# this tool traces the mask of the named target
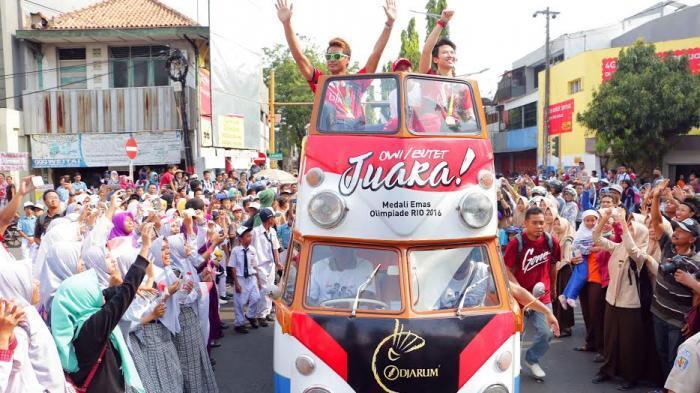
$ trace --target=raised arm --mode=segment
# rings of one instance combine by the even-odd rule
[[[602,209],[598,212],[602,215],[593,231],[592,235],[592,239],[595,243],[599,245],[608,251],[612,251],[615,247],[615,243],[603,237],[602,234],[603,228],[608,221],[610,217],[611,213],[608,209]]]
[[[19,191],[13,195],[13,197],[3,209],[0,209],[0,234],[4,233],[6,229],[14,220],[16,211],[19,209],[23,197],[33,189],[33,185],[31,181],[31,175],[22,179],[20,184]]]
[[[661,193],[667,186],[669,182],[669,179],[665,179],[665,180],[656,185],[652,191],[651,221],[651,225],[657,238],[663,233],[662,218],[660,207],[660,197]]]
[[[309,60],[304,54],[299,41],[292,27],[291,22],[293,11],[293,4],[287,2],[289,0],[277,0],[276,8],[277,10],[277,15],[281,22],[284,28],[285,37],[292,55],[301,73],[306,80],[311,80],[313,72],[313,66]]]
[[[439,21],[426,39],[422,52],[418,68],[418,72],[423,73],[428,73],[431,67],[432,53],[433,48],[439,39],[443,29],[443,26],[447,24],[454,14],[454,10],[443,10]]]
[[[386,0],[386,3],[383,7],[387,17],[384,27],[364,67],[367,73],[374,73],[376,70],[383,52],[388,42],[396,16],[396,9],[395,0]]]

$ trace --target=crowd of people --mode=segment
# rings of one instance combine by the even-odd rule
[[[42,205],[20,201],[33,190],[31,176],[22,180],[13,196],[0,211],[0,234],[15,218],[15,212],[24,207],[19,227],[23,238],[21,258],[16,258],[5,248],[0,249],[0,392],[53,392],[76,391],[99,392],[218,392],[213,370],[216,363],[210,355],[228,326],[220,319],[220,305],[233,302],[235,314],[234,331],[241,334],[271,325],[273,309],[270,294],[283,267],[282,262],[292,233],[297,184],[282,184],[254,175],[261,169],[255,166],[247,171],[188,176],[174,165],[161,174],[142,168],[135,183],[113,172],[94,185],[86,185],[78,175],[61,178],[59,188],[43,192]]]
[[[559,323],[562,337],[571,336],[574,323],[574,309],[580,306],[585,325],[585,341],[574,350],[594,353],[591,360],[601,365],[592,382],[597,385],[613,378],[622,379],[618,390],[628,390],[643,382],[674,392],[700,392],[700,370],[696,363],[700,355],[700,230],[698,223],[700,209],[700,185],[694,173],[690,175],[687,184],[682,177],[673,185],[657,168],[650,179],[641,180],[626,166],[606,171],[599,177],[597,171],[587,172],[584,163],[559,173],[525,175],[497,176],[498,192],[499,239],[512,279],[529,291],[540,281],[547,287],[543,302],[550,304]],[[534,327],[533,345],[525,353],[525,364],[537,378],[544,378],[546,374],[538,362],[548,349],[551,336],[541,316],[531,313],[526,315]]]

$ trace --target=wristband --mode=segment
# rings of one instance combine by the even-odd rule
[[[447,26],[447,22],[446,22],[441,19],[442,20],[438,20],[437,25],[441,27],[441,28],[445,28]]]

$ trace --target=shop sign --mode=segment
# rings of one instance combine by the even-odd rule
[[[158,132],[154,131],[133,134],[93,133],[86,133],[66,135],[37,134],[31,136],[32,160],[32,168],[86,167],[129,166],[129,160],[122,147],[132,135],[139,147],[138,157],[134,161],[134,165],[160,165],[172,163],[177,163],[181,162],[182,137],[180,131],[166,131]]]
[[[227,148],[244,148],[244,117],[241,115],[232,114],[230,115],[222,115],[218,116],[218,141],[217,146]]]
[[[692,73],[696,74],[700,73],[700,48],[687,48],[689,49],[684,49],[669,51],[676,57],[687,56],[689,61],[689,67]],[[602,61],[602,81],[605,82],[611,79],[617,68],[617,57],[613,58],[604,58]],[[660,58],[664,58],[669,53],[668,52],[658,52],[657,54]]]
[[[554,135],[573,131],[573,124],[574,102],[573,98],[565,101],[558,103],[549,106],[549,135]]]
[[[28,170],[28,158],[29,154],[25,152],[21,153],[16,153],[2,152],[0,155],[0,170],[5,171],[24,171]]]

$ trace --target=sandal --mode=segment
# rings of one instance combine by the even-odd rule
[[[582,346],[573,348],[575,351],[584,352],[593,352],[595,351],[589,348],[585,345]]]

